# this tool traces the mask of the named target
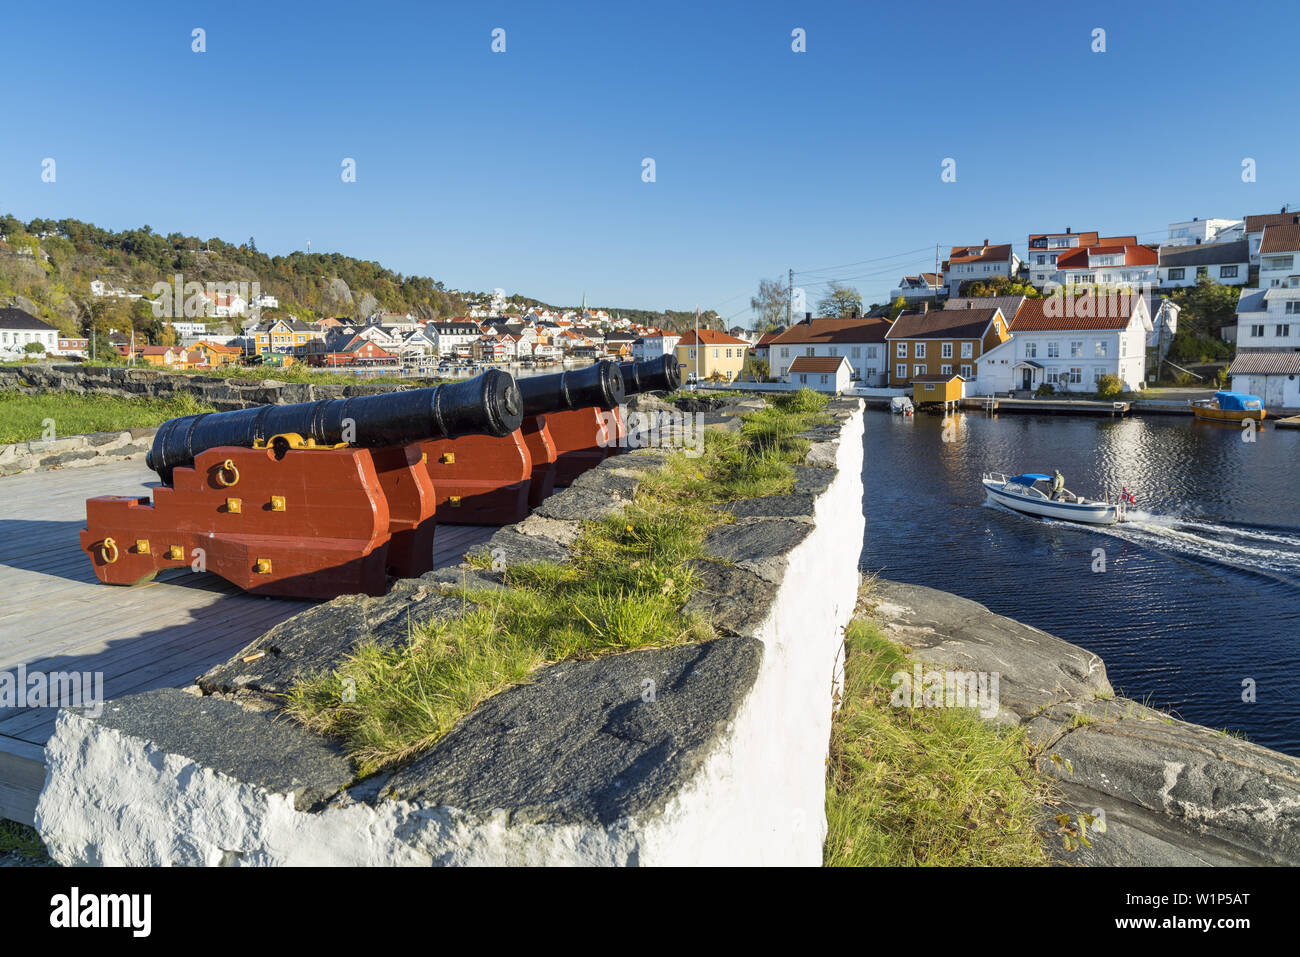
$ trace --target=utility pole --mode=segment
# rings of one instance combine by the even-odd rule
[[[792,308],[793,286],[793,269],[790,267],[788,275],[787,304],[786,327],[790,329],[792,322]]]

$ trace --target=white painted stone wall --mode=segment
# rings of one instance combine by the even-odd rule
[[[65,864],[142,865],[694,865],[820,865],[826,829],[824,790],[832,713],[842,681],[844,631],[852,615],[858,588],[858,561],[865,528],[862,475],[864,420],[861,405],[842,427],[839,444],[814,447],[813,456],[833,453],[837,476],[815,503],[815,530],[787,555],[788,566],[769,616],[754,636],[765,645],[760,672],[727,735],[662,813],[646,820],[626,819],[609,826],[514,824],[506,811],[485,820],[451,809],[384,800],[376,807],[355,802],[313,813],[296,811],[291,797],[254,787],[64,710],[45,752],[49,774],[36,811],[36,824],[55,860]]]

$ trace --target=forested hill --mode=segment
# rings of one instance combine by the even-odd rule
[[[377,311],[412,314],[423,319],[466,315],[473,304],[489,302],[486,293],[452,292],[442,282],[425,276],[409,276],[393,272],[378,263],[336,253],[294,252],[286,256],[271,256],[258,250],[253,236],[239,245],[218,238],[202,239],[177,233],[157,234],[148,226],[117,232],[73,219],[21,221],[7,213],[0,216],[0,305],[14,304],[45,319],[65,333],[81,333],[92,307],[102,319],[130,324],[152,339],[159,331],[148,302],[122,300],[92,301],[90,281],[101,280],[109,287],[147,295],[155,283],[181,273],[186,283],[259,282],[261,292],[278,298],[281,312],[309,321],[329,315],[363,318]],[[655,324],[691,323],[695,314],[605,309]],[[517,296],[512,303],[547,304]]]

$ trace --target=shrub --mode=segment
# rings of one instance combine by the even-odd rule
[[[1056,390],[1052,384],[1044,383],[1038,387],[1035,394],[1041,397],[1054,395]]]
[[[1121,394],[1123,390],[1122,383],[1117,376],[1108,373],[1103,375],[1098,379],[1097,386],[1097,394],[1103,398],[1114,398]]]

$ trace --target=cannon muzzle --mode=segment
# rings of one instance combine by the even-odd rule
[[[267,405],[227,412],[190,415],[168,420],[158,430],[145,462],[170,487],[174,468],[192,466],[197,455],[220,446],[251,448],[270,442],[275,436],[295,434],[319,446],[347,445],[364,448],[399,446],[430,438],[451,438],[472,434],[506,436],[520,427],[525,408],[518,386],[510,373],[493,369],[469,380],[421,389],[286,405]]]
[[[625,397],[624,380],[618,363],[606,360],[585,368],[548,375],[523,378],[518,384],[522,399],[524,416],[532,416],[577,409],[595,407],[607,410],[617,407]]]
[[[666,355],[661,357],[642,361],[621,363],[620,368],[624,379],[626,395],[633,395],[645,392],[662,391],[672,392],[680,388],[681,382],[680,367],[674,355]]]

